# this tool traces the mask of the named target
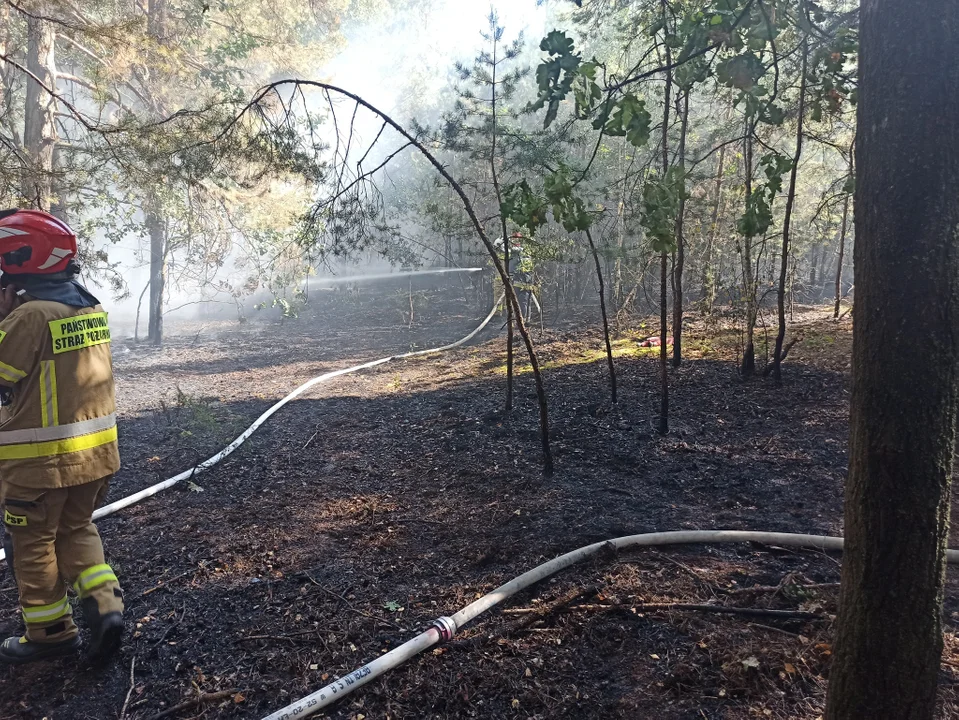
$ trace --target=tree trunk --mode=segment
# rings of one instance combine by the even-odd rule
[[[152,209],[147,208],[146,223],[150,240],[150,276],[148,340],[151,344],[158,346],[162,344],[163,334],[163,302],[165,287],[165,260],[166,242],[165,223],[161,217],[154,213]]]
[[[617,328],[619,327],[618,320],[620,312],[623,308],[623,268],[625,257],[625,210],[627,189],[626,168],[625,160],[626,152],[626,144],[624,140],[621,147],[620,158],[620,175],[624,178],[619,187],[619,197],[617,205],[617,216],[616,220],[617,232],[617,253],[615,267],[613,297],[614,311],[617,318]]]
[[[817,281],[817,267],[819,260],[819,255],[821,251],[821,246],[818,242],[813,245],[809,273],[809,280],[810,292],[815,292]]]
[[[787,293],[789,298],[789,319],[792,323],[794,319],[795,299],[795,290],[794,292],[797,270],[797,266],[796,262],[793,262],[789,275],[789,285]],[[784,359],[785,355],[783,355],[780,360]]]
[[[145,221],[150,241],[150,283],[148,312],[148,341],[155,346],[161,346],[163,338],[163,302],[165,290],[165,268],[168,249],[166,243],[166,217],[161,204],[157,198],[149,197],[144,201],[145,213]],[[167,19],[167,0],[149,0],[148,4],[147,31],[150,38],[160,45],[164,44]],[[162,109],[154,98],[155,110],[160,113]]]
[[[668,253],[664,251],[661,255],[660,282],[660,357],[661,392],[661,406],[658,430],[661,435],[668,435],[668,410],[669,406],[667,334],[668,326],[667,288],[668,278]],[[668,136],[672,82],[671,60],[671,51],[669,45],[665,43],[665,56],[666,76],[662,138],[662,177],[666,178],[669,167]],[[662,16],[665,32],[667,15],[667,0],[661,0]]]
[[[9,120],[11,115],[11,106],[9,70],[9,66],[5,63],[0,62],[0,118]],[[10,43],[11,26],[9,5],[5,3],[0,3],[0,55],[9,55],[12,50]]]
[[[745,378],[753,377],[755,371],[755,359],[754,334],[757,317],[757,290],[754,270],[752,265],[751,238],[744,236],[742,247],[743,281],[745,294],[746,312],[746,340],[741,365],[741,375]],[[751,122],[747,120],[747,136],[745,140],[745,187],[746,199],[750,197],[752,190],[752,160],[753,146],[751,134],[752,130]]]
[[[167,7],[167,0],[148,0],[147,32],[150,37],[161,44],[163,44],[166,38],[166,28],[168,16]]]
[[[707,235],[702,283],[703,306],[705,315],[712,315],[716,294],[716,277],[713,265],[714,247],[718,239],[719,227],[719,219],[722,195],[722,183],[725,163],[726,145],[719,150],[717,165],[715,192],[715,201],[712,209],[710,223]]]
[[[843,212],[839,240],[835,287],[834,319],[839,318],[842,295],[842,275],[845,251],[845,240],[847,232],[848,222],[848,215],[850,200],[848,194],[844,201]]]
[[[860,18],[858,133],[856,142],[855,255],[857,294],[853,344],[849,477],[845,497],[845,544],[837,630],[826,709],[826,720],[931,720],[934,716],[942,643],[941,614],[944,588],[959,375],[959,126],[959,63],[942,59],[954,58],[959,38],[959,2],[871,0],[862,4]]]
[[[825,293],[826,271],[826,267],[829,245],[827,235],[826,240],[820,252],[819,259],[818,272],[819,280],[817,288],[817,300],[821,300]]]
[[[792,214],[795,199],[798,170],[803,144],[803,125],[806,95],[806,74],[808,54],[808,42],[805,36],[803,40],[796,141],[796,148],[793,156],[784,214],[779,282],[777,296],[778,328],[773,359],[772,373],[777,386],[782,384],[781,368],[783,347],[786,330],[786,314],[785,309],[786,287],[790,247],[790,234]]]
[[[598,280],[600,305],[610,380],[611,399],[613,404],[618,403],[617,390],[617,384],[613,357],[605,298],[605,289],[602,271],[597,250],[590,231],[587,227],[585,232],[594,261]]]
[[[668,297],[667,293],[668,271],[668,255],[664,252],[661,256],[660,279],[661,288],[660,303],[661,310],[660,335],[660,364],[661,386],[661,405],[658,429],[659,433],[664,436],[668,434],[668,417],[669,403],[668,380],[667,325],[667,307]]]
[[[23,138],[25,154],[30,166],[24,172],[21,191],[27,205],[48,211],[56,201],[53,194],[54,151],[57,139],[55,120],[57,107],[55,99],[36,80],[28,76],[26,80],[26,90],[24,106],[24,131]],[[52,24],[44,20],[28,16],[27,21],[27,69],[47,87],[52,89],[56,84],[55,54],[55,32]]]
[[[514,323],[513,308],[511,304],[507,303],[506,307],[507,311],[507,327],[506,350],[507,355],[506,366],[507,383],[505,405],[506,412],[510,412],[513,408],[514,386],[514,354],[513,350],[514,340]],[[509,269],[509,251],[507,242],[506,244],[507,248],[504,255],[506,268]]]
[[[506,218],[502,210],[502,196],[497,174],[496,164],[497,118],[496,114],[497,108],[497,35],[494,27],[492,36],[493,42],[491,96],[491,119],[492,125],[491,146],[489,160],[491,174],[501,225],[501,229],[504,246],[504,260],[507,272],[512,278],[512,273],[510,269],[510,246]],[[506,364],[507,386],[505,406],[506,413],[513,409],[514,386],[513,319],[513,307],[507,302],[507,360]],[[517,314],[522,317],[522,310],[517,308]]]
[[[682,331],[684,302],[683,301],[683,272],[685,261],[684,230],[685,196],[685,176],[683,182],[683,193],[680,199],[675,230],[677,247],[675,264],[673,271],[673,351],[672,364],[676,369],[682,365]],[[679,144],[678,161],[681,171],[685,174],[685,155],[689,110],[689,97],[690,91],[687,87],[683,94],[683,102],[680,139]]]

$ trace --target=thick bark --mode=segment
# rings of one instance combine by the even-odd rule
[[[676,256],[673,272],[673,349],[672,366],[678,368],[682,363],[682,330],[684,305],[683,300],[683,273],[685,261],[684,228],[685,200],[685,178],[683,179],[684,191],[681,197],[676,220],[675,232],[677,245]],[[688,127],[690,89],[686,89],[683,94],[683,99],[681,131],[679,142],[678,162],[681,171],[685,173],[685,152]]]
[[[752,262],[752,253],[751,238],[745,236],[742,242],[741,253],[746,310],[746,340],[740,369],[741,375],[745,378],[752,377],[755,373],[755,360],[754,333],[757,320],[757,287]],[[745,140],[745,189],[746,199],[750,197],[752,190],[752,160],[753,146],[751,133],[752,129],[752,122],[747,119],[747,136]]]
[[[855,207],[855,259],[857,292],[853,344],[849,475],[845,495],[845,544],[837,630],[826,710],[826,720],[930,720],[934,717],[942,638],[941,614],[944,588],[959,375],[959,129],[959,63],[942,59],[954,57],[959,38],[959,2],[870,0],[861,4]]]
[[[57,106],[55,98],[41,86],[52,88],[56,83],[55,54],[55,32],[52,23],[33,17],[27,17],[28,38],[26,67],[42,84],[32,77],[27,76],[24,106],[24,124],[23,141],[26,158],[29,164],[23,174],[21,192],[27,205],[49,211],[56,200],[53,195],[54,152],[57,138],[55,121]]]
[[[847,233],[848,223],[848,215],[850,200],[848,195],[844,201],[843,211],[839,239],[836,274],[835,279],[835,291],[834,318],[839,318],[842,295],[842,274],[844,262],[845,250],[845,241]]]
[[[786,287],[790,249],[790,235],[792,215],[795,200],[798,169],[803,147],[803,126],[806,96],[806,75],[808,52],[808,43],[804,37],[802,55],[795,152],[793,156],[784,214],[779,281],[777,294],[778,328],[774,351],[772,372],[776,385],[782,385],[781,367],[786,329],[786,313],[785,309]]]
[[[600,304],[610,381],[611,399],[613,404],[618,403],[616,376],[611,343],[605,296],[605,288],[602,270],[597,250],[589,229],[586,229],[586,235],[594,261],[598,280]]]

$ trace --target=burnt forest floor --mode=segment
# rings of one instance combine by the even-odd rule
[[[129,630],[121,654],[99,672],[71,660],[0,670],[0,719],[260,718],[409,639],[437,616],[451,614],[485,592],[545,560],[586,544],[626,534],[678,529],[747,529],[840,535],[846,455],[850,318],[832,322],[826,308],[805,308],[796,316],[799,341],[787,358],[782,389],[763,377],[741,381],[734,361],[740,339],[731,322],[694,320],[687,329],[687,363],[670,373],[672,431],[658,436],[658,351],[637,346],[654,325],[635,321],[615,343],[621,402],[611,406],[600,336],[577,321],[537,335],[551,408],[556,474],[546,479],[541,471],[534,386],[526,363],[518,361],[514,412],[503,414],[505,350],[498,319],[470,345],[439,355],[388,364],[318,385],[280,411],[235,453],[210,471],[98,523],[125,590]],[[462,629],[454,642],[434,649],[362,688],[319,716],[342,719],[493,718],[816,719],[822,712],[838,591],[839,556],[745,544],[631,551],[581,564],[509,600]],[[114,500],[175,474],[216,453],[277,399],[316,374],[398,352],[444,344],[467,334],[484,314],[476,297],[422,290],[411,322],[403,293],[320,297],[295,320],[180,322],[161,350],[114,341],[123,464],[110,493]],[[948,586],[946,648],[941,677],[942,718],[959,714],[959,590],[953,578]],[[759,618],[656,606],[671,603],[804,611],[815,617]],[[0,631],[19,633],[15,591],[5,570],[0,572]]]

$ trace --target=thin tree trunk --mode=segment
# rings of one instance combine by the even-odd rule
[[[511,305],[507,302],[507,332],[506,347],[507,359],[506,363],[507,385],[505,407],[506,412],[510,412],[513,408],[514,386],[514,354],[513,350],[514,340],[514,324],[513,309]],[[506,268],[509,269],[509,251],[507,242],[507,249],[504,255]]]
[[[667,293],[668,271],[668,257],[666,252],[661,254],[660,275],[660,283],[661,287],[660,302],[661,311],[660,334],[661,407],[658,430],[661,435],[668,435],[668,413],[669,407],[667,333],[668,329],[667,314],[668,297]]]
[[[819,255],[822,249],[820,243],[815,243],[812,249],[812,255],[810,263],[809,280],[810,291],[814,293],[817,282],[817,267],[819,260]]]
[[[817,287],[817,299],[821,300],[825,293],[826,271],[826,267],[828,252],[828,235],[819,257],[819,269],[818,273],[819,277],[819,281]]]
[[[745,378],[752,377],[755,373],[755,359],[754,334],[757,317],[757,289],[754,271],[752,263],[751,238],[743,237],[742,254],[743,274],[746,309],[746,340],[741,365],[741,375]],[[747,136],[745,140],[745,190],[747,201],[752,192],[752,162],[753,146],[751,133],[752,129],[751,123],[747,118]]]
[[[623,270],[625,251],[625,222],[626,180],[625,164],[626,146],[625,140],[621,145],[620,160],[620,174],[624,179],[619,185],[619,197],[617,205],[617,253],[615,267],[613,297],[614,310],[617,320],[618,329],[619,314],[623,306]]]
[[[725,162],[726,146],[722,146],[719,152],[717,164],[715,191],[716,196],[711,215],[710,224],[707,236],[702,284],[703,304],[705,315],[712,315],[716,294],[716,278],[713,263],[714,246],[718,238],[719,226],[719,217],[722,194],[722,185]]]
[[[139,338],[138,334],[142,302],[143,298],[150,286],[150,282],[148,281],[139,295],[135,319],[134,338],[134,343],[139,343]]]
[[[682,332],[684,303],[683,298],[683,272],[685,261],[684,223],[685,203],[685,175],[683,181],[683,192],[681,196],[676,221],[675,231],[677,247],[675,264],[673,271],[673,354],[672,361],[673,367],[678,368],[682,363]],[[681,172],[685,173],[685,155],[689,110],[689,98],[690,90],[686,89],[683,94],[683,104],[678,157],[678,161]]]
[[[667,293],[668,273],[668,253],[664,251],[661,255],[660,282],[660,363],[661,387],[661,405],[658,431],[662,435],[668,434],[668,411],[669,407],[667,331],[668,327],[668,297]],[[665,180],[669,167],[668,136],[672,82],[671,53],[669,45],[665,43],[665,55],[666,77],[662,139],[662,173]],[[667,16],[667,1],[662,0],[661,4],[664,29]]]
[[[497,119],[496,113],[497,103],[497,50],[496,31],[494,26],[492,35],[493,41],[491,96],[492,135],[491,139],[490,164],[491,173],[501,224],[501,229],[504,246],[504,258],[507,271],[512,277],[510,269],[510,246],[506,218],[502,210],[502,197],[496,169]],[[506,365],[507,385],[505,408],[506,412],[510,412],[513,407],[514,385],[513,328],[513,308],[507,303],[507,361]],[[522,310],[517,308],[516,312],[522,317]]]
[[[12,111],[12,102],[9,71],[7,63],[0,63],[0,119],[4,120],[9,123],[13,115]],[[11,40],[11,32],[10,9],[9,5],[5,3],[0,3],[0,54],[6,56],[12,53]],[[13,138],[15,144],[19,144],[19,137]]]
[[[803,126],[806,96],[806,74],[808,54],[808,41],[805,36],[803,39],[796,141],[796,147],[792,162],[784,215],[779,282],[777,296],[778,328],[773,359],[772,373],[777,386],[782,384],[781,368],[783,347],[786,330],[786,314],[785,309],[786,287],[790,247],[790,236],[792,213],[794,207],[798,169],[803,146]]]
[[[839,241],[835,286],[834,319],[839,318],[842,295],[842,274],[844,262],[845,248],[845,240],[847,232],[848,222],[848,214],[850,202],[850,197],[847,195],[844,202]]]
[[[790,322],[794,322],[795,298],[795,292],[794,290],[796,281],[797,265],[794,260],[789,275],[789,285],[788,289],[789,305],[789,318]],[[781,360],[785,358],[785,355],[782,355]]]
[[[40,83],[28,76],[26,80],[26,89],[24,105],[24,129],[23,138],[25,154],[30,164],[24,173],[21,191],[27,205],[49,211],[56,200],[53,196],[54,151],[57,138],[55,121],[57,108],[56,100],[42,88]],[[27,17],[27,69],[47,87],[54,87],[56,83],[55,52],[55,32],[52,24],[38,17]]]
[[[150,282],[148,312],[148,341],[155,346],[161,346],[163,339],[163,309],[165,289],[167,248],[166,216],[161,203],[157,197],[148,191],[144,204],[145,208],[145,220],[150,242]],[[166,38],[167,12],[167,0],[148,0],[147,27],[147,35],[159,45],[163,45]],[[154,96],[155,111],[161,112],[162,108]]]
[[[165,287],[165,259],[166,241],[165,224],[161,217],[156,214],[150,206],[146,212],[146,223],[150,240],[150,265],[148,341],[155,346],[161,346],[163,338],[163,302]]]
[[[943,640],[942,616],[959,380],[959,126],[959,63],[951,61],[959,44],[959,3],[933,0],[863,2],[860,12],[859,96],[857,118],[854,252],[857,292],[853,339],[849,466],[845,498],[845,540],[839,610],[825,715],[827,720],[931,720],[935,715]]]
[[[611,399],[613,404],[618,403],[616,375],[610,337],[610,333],[605,298],[605,289],[602,271],[597,250],[590,231],[587,227],[585,232],[594,261],[598,280],[600,304],[610,381]]]

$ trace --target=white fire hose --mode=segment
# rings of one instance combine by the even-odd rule
[[[715,530],[711,531],[677,531],[641,534],[621,537],[584,546],[544,563],[506,583],[462,609],[451,617],[440,617],[426,630],[407,642],[305,697],[267,716],[262,720],[290,720],[306,717],[337,701],[386,672],[441,641],[449,641],[461,627],[489,609],[518,592],[598,553],[605,548],[615,551],[633,547],[710,543],[753,542],[774,545],[838,551],[842,550],[844,539],[836,537],[788,533]],[[951,563],[959,562],[959,550],[947,550],[947,561]]]
[[[838,551],[842,550],[844,539],[837,537],[786,533],[715,530],[711,531],[676,531],[632,535],[595,543],[572,551],[545,563],[513,579],[449,617],[437,618],[428,629],[400,646],[327,685],[308,696],[268,716],[263,720],[292,720],[308,716],[329,705],[441,641],[449,641],[461,627],[512,595],[607,548],[617,550],[634,547],[708,543],[752,542],[776,545]],[[248,428],[223,450],[200,464],[166,480],[102,507],[94,513],[94,519],[102,518],[141,501],[211,468],[230,455],[273,415],[288,403],[316,385],[340,376],[371,368],[397,360],[441,352],[461,346],[476,336],[491,322],[503,297],[502,295],[483,322],[466,336],[445,346],[395,355],[323,374],[304,383],[272,406],[254,421]],[[947,550],[947,562],[959,563],[959,550]],[[0,549],[0,560],[4,559],[5,552]]]
[[[399,360],[446,351],[461,346],[476,336],[490,323],[503,299],[502,295],[482,323],[466,336],[454,342],[444,346],[389,356],[347,368],[329,372],[307,381],[272,406],[261,415],[240,435],[223,450],[203,462],[168,479],[100,508],[94,513],[93,518],[97,519],[107,516],[141,501],[209,469],[230,455],[273,415],[288,403],[316,385],[340,376]],[[5,558],[5,551],[0,550],[0,562]]]

